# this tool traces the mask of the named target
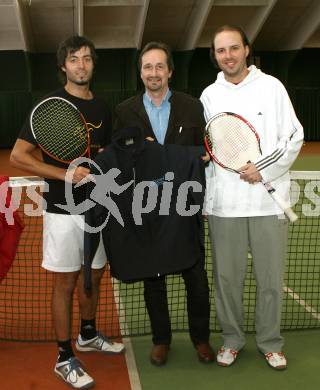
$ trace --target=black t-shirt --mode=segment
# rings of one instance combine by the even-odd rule
[[[91,143],[91,158],[94,159],[97,153],[99,148],[103,147],[110,143],[111,139],[112,126],[111,119],[111,113],[104,100],[94,95],[91,100],[82,99],[69,94],[64,88],[62,88],[49,94],[45,98],[53,96],[61,97],[71,102],[77,107],[84,117],[90,129]],[[65,182],[60,180],[46,179],[46,181],[49,185],[49,191],[43,194],[43,196],[47,203],[47,211],[62,214],[68,214],[70,213],[54,205],[57,204],[66,204],[65,191]],[[33,136],[30,126],[30,117],[29,115],[19,134],[19,138],[37,146],[37,142]],[[73,198],[76,205],[82,202],[86,197],[86,186],[84,185],[78,188],[72,187]],[[43,152],[42,154],[44,162],[62,168],[67,168],[69,165],[55,160]]]

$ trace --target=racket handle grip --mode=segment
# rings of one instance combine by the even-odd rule
[[[296,221],[298,218],[297,214],[293,211],[291,207],[288,207],[287,203],[280,197],[278,195],[275,190],[274,192],[270,193],[270,194],[275,201],[283,211],[288,218],[292,223]]]

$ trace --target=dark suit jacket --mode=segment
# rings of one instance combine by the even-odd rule
[[[167,131],[165,139],[165,144],[196,145],[204,145],[204,137],[205,121],[203,113],[203,107],[200,100],[181,92],[172,91],[172,95],[169,100],[171,104],[170,114]],[[143,92],[126,100],[117,106],[115,112],[114,132],[122,128],[131,127],[138,127],[144,130],[145,137],[149,137],[156,138],[143,103]]]

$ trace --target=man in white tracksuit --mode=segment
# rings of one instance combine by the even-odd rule
[[[226,25],[221,27],[214,33],[211,54],[221,70],[215,82],[204,90],[200,99],[203,103],[206,120],[221,112],[233,112],[242,116],[254,126],[260,138],[262,154],[257,161],[248,162],[245,166],[239,167],[240,175],[230,172],[211,161],[207,169],[207,191],[205,211],[208,216],[216,291],[215,295],[217,315],[222,331],[224,343],[217,355],[218,365],[229,366],[235,362],[239,351],[245,346],[245,338],[242,326],[244,321],[243,308],[243,290],[249,250],[253,259],[253,267],[257,285],[257,297],[255,325],[257,345],[271,367],[280,370],[286,368],[287,362],[282,350],[283,340],[280,334],[281,311],[284,265],[286,256],[288,223],[282,211],[259,181],[270,182],[289,205],[289,194],[290,180],[288,171],[298,154],[303,142],[303,129],[297,118],[285,88],[278,79],[264,73],[254,66],[247,67],[247,58],[250,50],[248,40],[243,31],[239,27]]]

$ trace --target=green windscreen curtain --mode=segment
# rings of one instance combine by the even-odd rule
[[[0,148],[7,148],[12,147],[23,124],[31,107],[32,97],[30,93],[24,91],[4,92],[0,91],[0,127],[1,125],[0,134]]]
[[[1,128],[0,135],[0,148],[8,148],[12,147],[16,140],[21,128],[27,117],[33,105],[49,92],[47,91],[33,91],[32,93],[26,92],[4,92],[0,91],[0,124]],[[96,94],[104,98],[112,112],[113,112],[117,104],[137,93],[136,90],[109,90],[105,91],[100,91]]]
[[[0,91],[0,122],[1,126],[0,137],[0,148],[7,148],[12,147],[18,135],[22,125],[26,119],[28,113],[34,103],[47,93],[47,91],[33,91],[32,93],[21,91],[4,92]],[[320,141],[320,88],[302,88],[289,88],[289,94],[298,117],[304,128],[306,141]],[[117,104],[137,93],[137,90],[112,90],[98,91],[98,95],[104,98],[113,112]],[[195,88],[190,88],[184,91],[198,98],[202,90]]]
[[[55,54],[25,53],[21,51],[0,51],[0,59],[1,67],[8,76],[3,78],[3,82],[0,86],[0,147],[7,148],[13,145],[30,109],[39,99],[60,86],[57,75]],[[320,77],[311,65],[310,58],[318,59],[319,51],[303,51],[295,58],[296,53],[261,53],[261,61],[267,69],[267,73],[277,76],[277,70],[284,68],[280,73],[286,74],[286,85],[298,117],[305,129],[305,140],[310,141],[320,141]],[[137,93],[138,89],[143,89],[143,85],[136,65],[139,52],[135,49],[99,49],[98,54],[98,62],[93,79],[92,88],[99,95],[104,97],[112,111],[118,103]],[[208,48],[200,48],[193,51],[179,52],[174,52],[175,70],[170,86],[199,98],[203,89],[214,81],[216,77],[217,70],[210,61]],[[286,70],[290,63],[290,73]]]
[[[300,88],[289,89],[293,104],[297,115],[304,128],[305,138],[306,141],[320,141],[320,87],[310,88],[312,87],[304,88]]]

